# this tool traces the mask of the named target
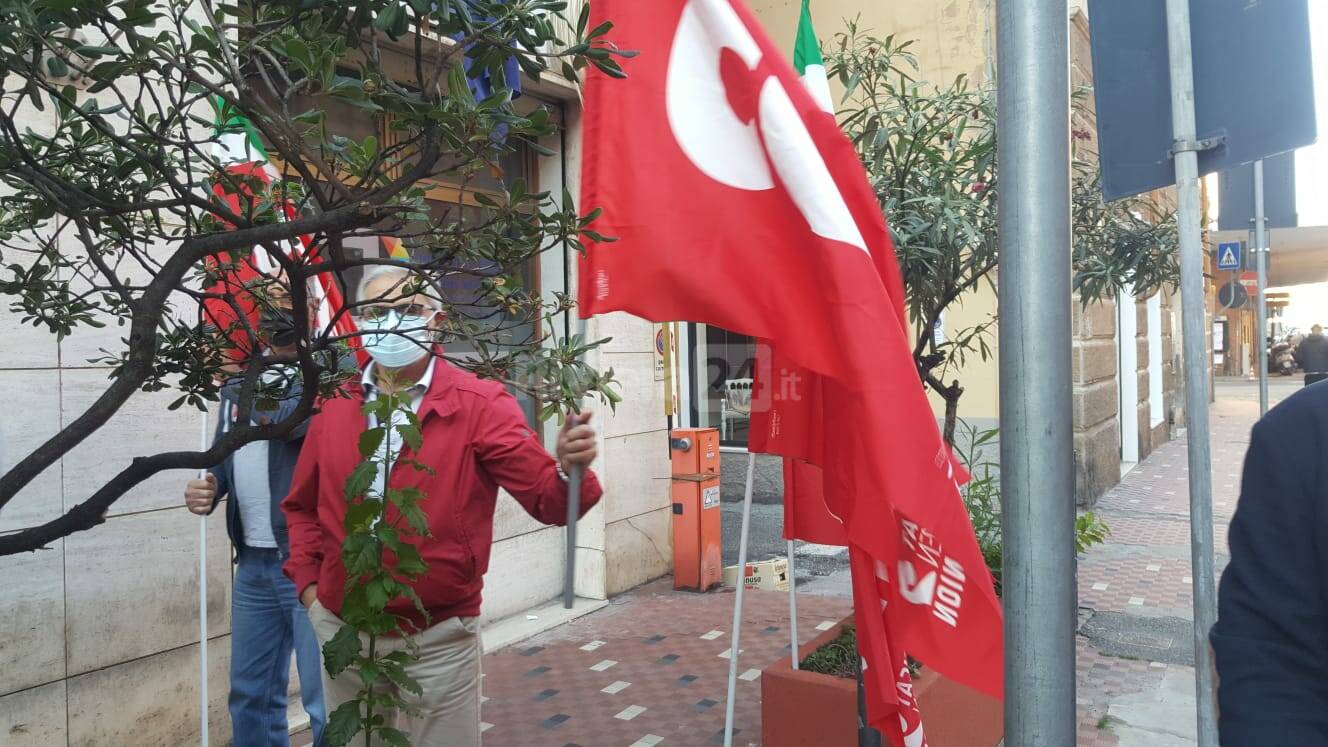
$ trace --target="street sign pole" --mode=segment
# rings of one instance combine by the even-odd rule
[[[1197,734],[1200,747],[1217,747],[1214,675],[1208,635],[1216,619],[1209,413],[1209,383],[1206,367],[1206,311],[1199,189],[1197,130],[1189,0],[1166,0],[1175,170],[1178,206],[1185,386],[1190,503],[1196,678]]]
[[[1001,474],[1003,490],[1003,600],[1005,612],[1005,744],[1021,746],[1075,744],[1076,725],[1075,632],[1077,617],[1075,574],[1071,327],[1070,204],[1068,15],[1066,0],[1003,0],[998,3],[998,136],[1003,184],[1018,186],[1004,193],[999,205],[1000,303],[1004,333],[1000,337]]]
[[[1257,293],[1255,299],[1258,334],[1259,394],[1260,412],[1261,416],[1267,413],[1269,405],[1267,318],[1266,293],[1268,248],[1265,211],[1264,168],[1264,161],[1260,159],[1254,163],[1255,221],[1255,242],[1252,248],[1255,258],[1257,277]]]

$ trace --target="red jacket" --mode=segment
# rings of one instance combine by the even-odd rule
[[[488,567],[493,536],[493,523],[498,487],[507,489],[535,519],[547,524],[566,524],[567,486],[557,473],[555,462],[530,429],[514,397],[498,381],[482,380],[439,359],[435,365],[432,384],[419,406],[423,445],[418,456],[404,445],[399,463],[389,475],[388,488],[418,487],[426,496],[421,506],[430,519],[431,536],[415,542],[430,570],[413,585],[434,624],[453,616],[476,616],[480,613],[483,576]],[[358,383],[350,387],[350,397],[329,400],[311,421],[288,494],[281,505],[286,514],[290,538],[290,555],[283,568],[300,592],[317,582],[319,601],[334,614],[340,612],[347,582],[341,554],[347,505],[342,488],[353,469],[361,462],[357,440],[366,427],[363,392]],[[597,503],[603,492],[593,472],[585,471],[580,504],[582,514]],[[410,601],[398,598],[388,608],[418,625],[424,623]],[[431,475],[403,463],[413,459],[434,469]]]

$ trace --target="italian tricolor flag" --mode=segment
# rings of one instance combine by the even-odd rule
[[[280,180],[280,176],[270,160],[257,130],[249,120],[218,101],[214,103],[216,138],[214,153],[217,163],[233,179],[215,181],[212,193],[237,216],[247,215],[256,196],[251,189],[255,180],[266,188]],[[248,288],[256,279],[277,277],[279,266],[265,247],[256,247],[243,261],[233,262],[223,253],[212,266],[219,276],[208,292],[230,294],[256,330],[259,310]],[[308,296],[315,304],[318,333],[342,336],[355,334],[356,328],[349,314],[338,314],[344,307],[343,295],[331,273],[321,273],[308,281]],[[241,360],[248,357],[248,338],[232,306],[221,299],[207,299],[204,310],[207,321],[228,335],[235,349],[232,356]],[[301,236],[287,249],[291,258],[310,265],[318,261],[309,236]],[[289,220],[296,217],[296,207],[287,199],[280,205],[282,219]]]
[[[802,0],[802,5],[793,58],[794,68],[801,78],[803,83],[820,107],[825,111],[833,113],[833,104],[821,50],[813,25],[809,0]]]

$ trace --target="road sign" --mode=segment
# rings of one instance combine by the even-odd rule
[[[1249,296],[1244,287],[1239,282],[1229,282],[1220,288],[1218,294],[1218,302],[1220,307],[1224,309],[1233,310],[1242,308],[1248,301]]]
[[[1264,159],[1264,183],[1265,221],[1267,228],[1293,228],[1299,226],[1296,200],[1295,153],[1289,152]],[[1255,196],[1253,164],[1247,164],[1222,172],[1219,176],[1219,231],[1245,231],[1253,229]]]
[[[1315,109],[1307,0],[1206,0],[1190,3],[1197,138],[1220,140],[1219,146],[1199,152],[1199,175],[1221,171],[1314,143],[1316,136]],[[1176,182],[1171,154],[1174,148],[1166,4],[1157,0],[1090,0],[1094,86],[1104,197],[1112,200],[1172,185]]]
[[[1227,242],[1220,243],[1217,249],[1217,268],[1220,270],[1239,270],[1244,267],[1243,260],[1243,245],[1239,242]]]
[[[1253,293],[1257,291],[1258,281],[1256,272],[1248,272],[1248,271],[1241,274],[1239,282],[1245,287],[1247,291]]]

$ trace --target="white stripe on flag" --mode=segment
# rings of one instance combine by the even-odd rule
[[[804,70],[801,80],[816,102],[824,112],[834,113],[834,106],[825,67],[821,65],[808,65]]]

